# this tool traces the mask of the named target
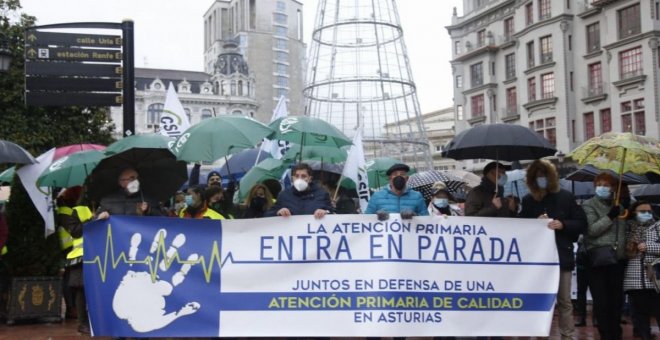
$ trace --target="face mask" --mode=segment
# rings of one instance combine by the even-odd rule
[[[186,195],[185,197],[185,201],[186,205],[191,206],[192,206],[193,202],[193,200],[192,195]]]
[[[178,203],[177,202],[174,206],[175,211],[177,211],[177,212],[186,207],[186,203],[182,202]]]
[[[595,192],[598,197],[605,199],[610,197],[611,191],[609,187],[603,186],[598,186],[595,188]]]
[[[251,207],[252,207],[258,210],[263,208],[264,207],[266,203],[266,199],[262,197],[254,197],[251,201]]]
[[[548,188],[547,187],[547,178],[545,177],[537,177],[536,180],[536,182],[539,188],[544,189]]]
[[[443,208],[447,207],[449,202],[447,198],[435,198],[433,201],[433,203],[436,207]]]
[[[507,183],[508,179],[506,174],[504,174],[498,178],[497,184],[501,186],[503,186]]]
[[[294,181],[293,185],[296,190],[301,192],[306,190],[308,187],[308,182],[300,178],[295,180]]]
[[[129,194],[133,194],[137,193],[140,189],[140,184],[138,179],[135,179],[127,184],[126,190]]]
[[[641,223],[645,223],[652,220],[653,218],[652,213],[648,212],[638,212],[637,214],[636,212],[636,217],[637,221]]]
[[[402,176],[398,176],[393,179],[393,186],[396,190],[400,191],[404,189],[406,184],[406,179]]]

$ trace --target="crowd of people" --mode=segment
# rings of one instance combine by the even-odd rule
[[[548,220],[547,227],[555,232],[557,251],[559,256],[560,278],[557,290],[558,327],[562,339],[573,339],[575,327],[585,325],[586,302],[578,300],[578,321],[574,320],[571,296],[571,277],[576,264],[573,244],[581,240],[577,264],[586,280],[593,297],[593,314],[601,339],[622,339],[621,317],[626,294],[630,305],[635,332],[641,339],[652,339],[650,319],[660,322],[660,297],[654,282],[645,269],[647,265],[660,257],[660,225],[648,201],[618,201],[616,194],[619,184],[617,178],[603,172],[594,179],[596,195],[580,205],[571,192],[560,188],[558,172],[552,162],[537,159],[528,166],[525,180],[530,192],[520,200],[503,196],[503,187],[507,166],[498,162],[488,163],[484,168],[481,183],[470,190],[464,202],[458,202],[444,183],[435,183],[432,188],[432,197],[427,201],[422,194],[406,186],[410,166],[395,163],[386,173],[390,183],[372,194],[364,214],[377,214],[379,220],[387,220],[390,213],[399,213],[402,219],[410,219],[416,216],[477,216],[495,218],[536,218]],[[233,184],[223,189],[220,173],[210,172],[206,184],[195,185],[176,193],[169,204],[164,205],[140,188],[140,175],[134,168],[123,169],[117,179],[117,191],[102,198],[93,213],[81,200],[84,195],[78,188],[67,188],[58,199],[58,219],[60,226],[68,232],[73,240],[68,255],[68,283],[74,293],[81,331],[88,332],[84,298],[80,264],[82,241],[82,223],[92,219],[103,219],[113,215],[160,216],[201,219],[256,218],[274,216],[311,215],[319,219],[330,213],[358,213],[359,209],[349,197],[332,198],[335,185],[315,182],[311,166],[300,162],[291,169],[292,186],[274,194],[267,185],[257,184],[249,190],[244,202],[235,205],[232,199],[236,189]]]

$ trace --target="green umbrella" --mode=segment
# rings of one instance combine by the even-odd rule
[[[397,163],[402,163],[401,161],[393,158],[383,157],[371,160],[366,163],[369,182],[369,187],[373,189],[377,189],[389,183],[389,178],[386,174],[386,171],[393,165]],[[411,169],[407,175],[411,175],[416,172],[415,169]]]
[[[102,151],[92,150],[78,152],[62,157],[55,161],[47,168],[43,172],[37,181],[38,186],[67,188],[83,184],[88,176],[100,161],[105,157]]]
[[[332,163],[334,164],[344,162],[346,161],[348,154],[347,150],[331,146],[305,146],[304,148],[298,144],[292,144],[282,158],[293,160],[299,159],[303,161],[312,160],[317,160],[323,163]]]
[[[111,155],[118,154],[127,150],[137,148],[142,149],[146,148],[151,149],[168,149],[173,142],[173,140],[160,134],[152,133],[146,134],[139,134],[123,138],[108,146],[105,150],[105,155]]]
[[[243,116],[233,115],[231,116],[222,116],[204,120],[188,129],[177,139],[172,148],[173,153],[176,155],[177,159],[189,162],[213,162],[223,157],[240,151],[246,149],[252,148],[273,132],[269,127],[251,118]]]
[[[0,173],[0,183],[10,183],[14,180],[13,179],[15,172],[15,166],[13,166]]]
[[[274,140],[282,140],[303,145],[305,147],[315,145],[334,146],[338,148],[347,145],[352,145],[352,141],[338,129],[332,125],[321,119],[305,116],[290,116],[282,118],[276,120],[269,125],[275,132],[268,138]]]
[[[269,158],[262,161],[249,170],[240,180],[239,191],[239,196],[241,199],[246,197],[253,186],[266,180],[271,179],[279,181],[284,173],[290,166],[292,162],[290,160]]]

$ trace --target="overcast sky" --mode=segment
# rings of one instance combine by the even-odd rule
[[[38,25],[72,22],[120,22],[127,17],[135,22],[135,67],[161,68],[203,71],[203,13],[213,4],[211,0],[21,0],[24,12],[37,17]],[[462,0],[398,0],[397,4],[407,46],[414,78],[417,86],[422,113],[452,106],[452,80],[449,62],[451,55],[451,44],[445,27],[451,23],[452,8],[456,6],[461,14]],[[319,0],[300,0],[304,5],[304,39],[308,46]]]

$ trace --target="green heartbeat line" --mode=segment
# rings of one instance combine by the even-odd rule
[[[115,255],[111,224],[108,224],[106,239],[105,249],[103,257],[97,256],[90,260],[82,262],[85,264],[96,264],[100,273],[102,282],[106,282],[106,277],[109,260],[113,269],[115,269],[122,263],[131,265],[136,264],[148,265],[152,281],[155,282],[157,278],[159,264],[161,258],[165,258],[165,271],[169,270],[173,262],[182,265],[188,264],[192,266],[197,264],[201,264],[204,274],[206,282],[210,283],[213,270],[213,265],[217,263],[219,270],[222,266],[220,253],[217,241],[214,241],[210,258],[208,264],[204,256],[199,256],[197,260],[181,260],[178,251],[168,258],[167,251],[163,234],[159,232],[158,246],[155,255],[155,259],[152,263],[152,257],[148,256],[141,260],[129,260],[124,251],[120,252],[118,256]]]

